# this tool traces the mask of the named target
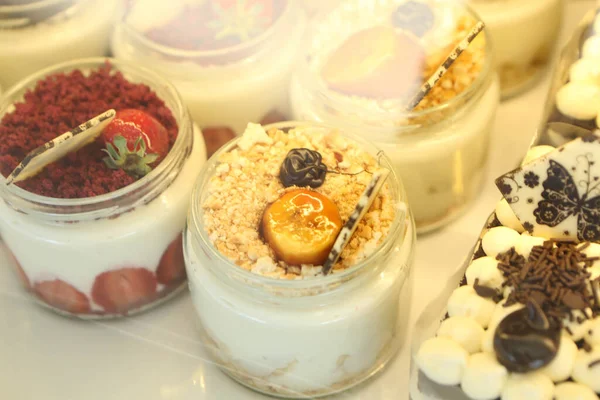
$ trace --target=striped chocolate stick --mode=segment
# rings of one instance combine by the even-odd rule
[[[36,148],[27,154],[23,160],[11,173],[6,180],[7,185],[24,180],[35,175],[43,169],[47,165],[60,159],[69,153],[76,151],[95,140],[101,134],[103,130],[114,118],[116,114],[116,110],[110,109],[69,131]]]
[[[479,21],[471,30],[468,34],[452,51],[441,65],[425,83],[421,87],[418,93],[412,98],[407,107],[408,110],[412,110],[419,105],[419,104],[432,88],[443,76],[464,50],[465,51],[470,44],[484,28],[485,24],[483,22]]]
[[[327,275],[338,260],[344,248],[348,244],[360,221],[364,216],[377,196],[390,171],[387,169],[382,169],[373,173],[372,178],[362,194],[355,208],[349,218],[340,231],[324,265],[322,271],[324,275]]]

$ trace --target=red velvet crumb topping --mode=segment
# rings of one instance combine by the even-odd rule
[[[163,101],[147,85],[128,82],[120,72],[112,72],[108,64],[86,76],[79,70],[49,76],[39,81],[34,89],[26,92],[23,102],[15,103],[15,111],[5,114],[0,123],[0,173],[7,177],[29,152],[37,147],[99,114],[111,108],[117,110],[131,108],[139,109],[148,113],[162,123],[169,133],[169,150],[178,135],[178,127],[174,117]],[[96,141],[50,165],[35,176],[16,184],[22,188],[33,193],[45,196],[59,198],[80,198],[96,196],[112,192],[132,183],[136,180],[121,170],[110,170],[103,161],[105,153],[100,150],[105,147],[101,135]]]

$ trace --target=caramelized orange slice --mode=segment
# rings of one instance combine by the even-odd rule
[[[406,34],[395,31],[393,27],[376,26],[358,32],[352,35],[335,51],[328,58],[322,70],[322,77],[331,89],[347,94],[375,98],[400,98],[412,91],[416,91],[422,81],[422,76],[425,66],[425,53],[420,44]]]
[[[342,222],[336,205],[327,197],[317,192],[304,189],[289,191],[267,207],[262,217],[261,226],[263,235],[278,259],[292,265],[306,264],[323,265],[342,227]]]

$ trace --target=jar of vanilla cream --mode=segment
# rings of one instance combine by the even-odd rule
[[[410,301],[410,273],[415,237],[414,227],[402,185],[386,156],[364,141],[331,128],[310,123],[283,123],[264,127],[251,123],[242,136],[224,147],[205,165],[195,186],[184,244],[184,249],[192,299],[201,325],[201,336],[215,363],[234,379],[251,388],[271,395],[302,398],[328,395],[358,384],[382,369],[394,355],[403,341]],[[339,227],[351,221],[357,224],[338,260],[327,272],[328,256],[336,248]],[[371,182],[384,171],[388,174],[379,189],[372,189]],[[360,203],[365,208],[361,219],[353,212]],[[362,203],[366,191],[373,203]],[[299,164],[313,170],[307,174]]]

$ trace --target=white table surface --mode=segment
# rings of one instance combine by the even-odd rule
[[[235,383],[217,369],[208,359],[196,334],[194,313],[189,296],[186,292],[167,304],[140,316],[120,320],[100,322],[86,322],[63,318],[36,305],[23,293],[8,266],[9,260],[0,245],[0,399],[13,400],[182,400],[269,399]],[[477,200],[463,216],[444,229],[418,239],[414,269],[414,294],[410,316],[402,316],[412,322],[468,253],[476,238],[482,225],[500,197],[493,184],[493,178],[515,167],[525,153],[539,121],[547,91],[549,74],[527,93],[503,103],[497,114],[487,179]],[[408,340],[396,358],[380,375],[357,388],[339,395],[335,399],[397,400],[408,398],[409,360],[410,347]],[[565,41],[585,12],[593,6],[594,0],[569,1],[560,42]]]

